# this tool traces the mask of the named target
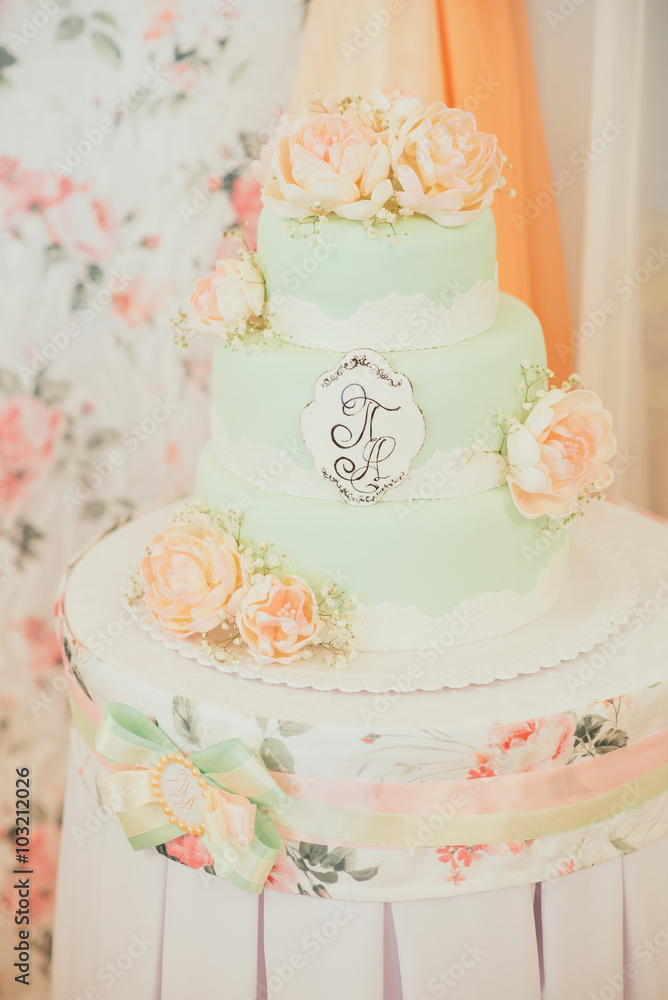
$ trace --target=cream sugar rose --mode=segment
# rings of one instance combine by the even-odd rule
[[[200,458],[196,493],[201,505],[155,538],[142,564],[141,585],[150,614],[169,632],[215,644],[220,657],[249,656],[264,664],[293,662],[325,649],[333,665],[340,666],[356,651],[423,649],[441,645],[465,610],[471,626],[451,641],[468,642],[516,629],[551,609],[567,579],[565,532],[553,532],[549,545],[536,546],[541,533],[571,519],[609,484],[615,444],[610,413],[576,378],[550,389],[541,324],[522,302],[498,292],[494,275],[495,239],[490,203],[503,182],[504,159],[495,136],[479,131],[472,114],[437,103],[426,107],[415,94],[379,88],[365,97],[318,98],[284,122],[252,168],[262,187],[257,253],[245,250],[198,281],[179,329],[215,335],[211,441]],[[286,295],[280,275],[290,263],[300,267],[325,228],[334,248]],[[415,438],[415,406],[425,420],[422,444]],[[385,348],[383,339],[394,327],[401,337]],[[301,437],[302,415],[309,410],[309,436]]]

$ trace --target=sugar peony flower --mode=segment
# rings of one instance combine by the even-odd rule
[[[423,113],[424,107],[422,100],[409,91],[387,87],[382,89],[374,88],[366,97],[353,101],[343,113],[344,118],[354,124],[381,130],[397,131],[407,119]]]
[[[397,136],[389,145],[395,178],[401,189],[396,191],[396,199],[399,205],[429,217],[440,225],[455,226],[465,224],[490,205],[501,176],[503,158],[494,135],[478,132],[474,116],[466,111],[449,108],[441,102],[433,103],[425,112],[413,116],[404,122]]]
[[[595,393],[582,389],[567,391],[554,388],[537,401],[523,424],[515,424],[510,428],[507,439],[508,462],[511,468],[509,483],[514,502],[522,514],[533,519],[545,515],[558,518],[567,516],[577,509],[579,496],[588,488],[603,489],[611,483],[614,474],[607,464],[616,451],[616,442],[612,432],[612,417]]]
[[[392,183],[389,178],[390,156],[387,145],[379,134],[369,129],[359,128],[347,121],[342,115],[325,113],[297,119],[290,131],[277,137],[255,168],[255,176],[263,183],[262,202],[271,213],[285,217],[297,217],[304,212],[332,211],[343,218],[359,220],[370,220],[393,194]]]
[[[307,104],[307,112],[312,115],[321,113],[340,114],[345,120],[359,128],[372,129],[378,133],[388,129],[397,131],[405,120],[424,111],[424,106],[421,99],[409,91],[386,87],[372,89],[366,97],[356,96],[341,101],[329,98],[319,98]]]
[[[268,574],[258,583],[253,585],[242,601],[237,616],[237,622],[241,635],[255,659],[265,663],[276,661],[287,663],[299,659],[305,647],[315,641],[321,625],[316,598],[306,581],[296,576],[285,576],[283,583],[276,575]]]
[[[244,575],[236,541],[233,536],[210,524],[192,522],[172,524],[152,539],[148,555],[141,562],[141,575],[146,584],[144,600],[154,617],[169,630],[185,636],[208,631],[216,627],[230,614],[235,613],[241,600]]]
[[[261,315],[264,307],[265,295],[264,280],[259,270],[251,260],[230,259],[217,261],[215,270],[206,278],[198,279],[190,299],[192,317],[205,332],[215,333],[219,331],[230,332],[245,327],[248,321]]]

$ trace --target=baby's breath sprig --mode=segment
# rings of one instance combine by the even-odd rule
[[[239,349],[245,346],[256,346],[262,343],[275,342],[278,347],[284,343],[284,337],[273,327],[274,313],[264,309],[260,316],[247,320],[232,327],[224,329],[219,327],[215,328],[215,335],[224,345],[233,349]],[[196,318],[190,317],[180,309],[175,318],[169,319],[174,332],[173,340],[176,345],[183,348],[189,347],[194,337],[206,331],[198,325]]]
[[[242,639],[234,619],[228,618],[220,623],[215,630],[219,633],[219,637],[214,637],[208,632],[202,634],[203,644],[214,659],[219,663],[234,663],[237,659],[236,653],[242,644]]]
[[[239,550],[247,572],[247,583],[244,589],[248,591],[250,587],[258,583],[269,574],[277,574],[281,572],[286,558],[285,554],[278,555],[272,551],[272,546],[266,542],[251,543],[239,546]]]
[[[501,173],[497,186],[497,190],[503,193],[508,183],[508,178]],[[508,170],[512,169],[512,164],[508,162],[508,157],[504,154],[502,154],[503,165],[502,170]],[[513,187],[508,190],[507,194],[511,198],[515,198],[517,194],[517,190]]]
[[[198,500],[194,500],[179,508],[172,517],[172,523],[189,522],[205,523],[225,533],[232,535],[239,547],[240,544],[241,530],[244,514],[241,509],[233,506],[221,509],[215,514],[208,505]]]
[[[398,232],[395,227],[398,218],[406,219],[413,214],[411,209],[403,207],[399,207],[393,198],[390,203],[390,208],[386,207],[379,209],[375,216],[363,223],[365,229],[369,237],[373,239],[379,235],[379,226],[388,226],[390,231],[385,234],[387,238],[392,239],[395,245],[400,245],[400,237],[409,235],[407,232]]]
[[[320,235],[319,225],[328,223],[327,215],[328,209],[316,201],[312,206],[312,210],[310,214],[304,211],[296,218],[286,222],[283,227],[285,232],[293,239],[299,234],[302,238],[306,239],[310,238],[312,245],[317,247],[318,243],[317,237]]]
[[[338,669],[343,667],[357,654],[352,646],[354,635],[354,628],[351,618],[357,604],[356,598],[348,596],[338,584],[330,583],[321,587],[318,608],[319,616],[325,623],[328,634],[318,639],[318,646],[326,651],[328,664]],[[307,658],[315,654],[310,649],[304,654]]]
[[[354,105],[358,106],[362,98],[362,94],[358,92],[344,97],[339,102],[339,113],[342,114],[352,106]]]
[[[567,392],[577,388],[578,389],[583,388],[583,384],[579,375],[575,373],[572,373],[567,380],[563,381],[561,387],[563,391]]]
[[[177,347],[187,348],[196,334],[191,325],[191,322],[187,314],[180,308],[175,317],[170,318],[169,322],[173,331],[173,341]]]
[[[245,252],[254,255],[248,243],[246,236],[246,229],[248,225],[247,221],[243,220],[232,228],[221,231],[221,238],[232,240],[243,245],[243,249],[238,252],[243,259]]]
[[[123,595],[126,603],[131,606],[143,600],[145,589],[142,583],[139,570],[130,576],[127,581],[127,585]],[[146,551],[149,551],[147,547]]]
[[[190,520],[200,520],[204,517],[211,519],[211,515],[209,507],[201,501],[194,500],[181,507],[173,514],[172,523],[177,523]]]
[[[546,534],[551,535],[558,533],[562,526],[566,525],[578,518],[584,516],[585,511],[583,507],[593,501],[600,501],[605,500],[605,486],[598,481],[594,481],[586,486],[576,499],[576,504],[571,512],[564,517],[559,519],[548,517],[546,524],[541,530]]]
[[[554,378],[554,372],[550,369],[539,364],[525,360],[520,361],[522,376],[519,387],[523,397],[522,409],[528,412],[533,408],[537,400],[543,398],[547,392],[550,378]]]
[[[499,441],[496,445],[488,444],[485,441],[476,439],[469,443],[464,449],[465,455],[465,461],[468,463],[473,460],[474,456],[481,453],[486,454],[495,454],[500,456],[507,461],[504,451],[507,436],[512,426],[518,422],[516,417],[498,413],[490,413],[491,417],[501,432]]]

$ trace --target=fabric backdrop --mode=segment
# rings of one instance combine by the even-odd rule
[[[215,261],[222,229],[257,212],[257,190],[246,168],[260,141],[268,137],[278,109],[289,102],[298,61],[304,9],[303,0],[153,0],[86,3],[81,0],[3,0],[0,10],[0,300],[3,352],[0,361],[0,762],[0,938],[6,939],[10,914],[14,768],[32,767],[32,860],[39,873],[40,895],[33,899],[33,1000],[47,996],[51,909],[64,772],[67,715],[50,613],[63,564],[79,547],[139,505],[192,487],[196,456],[206,439],[211,345],[199,340],[187,354],[172,345],[168,319],[187,300],[193,278]],[[527,9],[553,175],[601,124],[590,111],[591,48],[606,11],[641,7],[618,2],[558,4],[555,0],[532,0]],[[637,50],[629,42],[642,31],[645,119],[639,187],[646,224],[637,263],[666,243],[666,189],[655,142],[667,120],[659,97],[665,92],[665,4],[648,0],[653,15],[609,36],[627,75],[637,63]],[[640,390],[640,376],[625,374],[618,388],[641,414],[648,400],[652,505],[668,510],[668,479],[659,475],[667,425],[665,304],[659,272],[640,284],[640,321],[647,315],[649,396]],[[580,248],[585,246],[580,219],[611,221],[599,205],[596,216],[585,213],[584,170],[557,200],[566,244],[565,256],[575,316],[585,319]],[[0,997],[22,996],[4,947],[0,956]],[[592,382],[604,365],[620,375],[617,347],[592,354]],[[638,353],[638,330],[624,318],[624,342]],[[615,76],[601,41],[597,66]],[[553,24],[547,15],[563,6],[573,12]],[[597,239],[604,245],[615,233],[605,226]],[[621,156],[627,133],[609,152]],[[630,478],[619,475],[622,492]],[[420,0],[404,5],[418,11]]]
[[[665,443],[668,430],[668,279],[668,189],[665,178],[668,155],[668,119],[664,110],[668,86],[668,5],[662,0],[595,0],[583,3],[554,4],[551,0],[533,0],[527,6],[537,75],[554,177],[564,172],[565,181],[552,192],[561,217],[573,314],[570,337],[582,378],[604,397],[614,416],[620,449],[615,461],[617,494],[668,515],[668,466]]]
[[[256,209],[256,191],[246,167],[290,93],[303,20],[303,0],[229,0],[217,4],[170,0],[102,0],[98,3],[6,0],[0,8],[0,117],[0,300],[3,350],[0,365],[0,740],[0,855],[2,867],[0,922],[0,997],[24,996],[29,992],[14,982],[9,941],[14,941],[11,879],[14,768],[32,767],[32,859],[41,893],[33,899],[32,1000],[46,997],[51,915],[67,736],[67,709],[58,669],[59,654],[52,627],[52,607],[63,565],[85,542],[139,505],[193,487],[195,460],[208,435],[210,343],[203,339],[186,352],[172,344],[169,319],[188,298],[194,278],[213,266],[223,229]]]

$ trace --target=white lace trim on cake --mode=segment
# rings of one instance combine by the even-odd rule
[[[568,559],[567,546],[558,551],[541,574],[533,590],[527,594],[521,594],[514,590],[490,591],[476,598],[463,601],[453,612],[439,617],[431,617],[416,606],[404,607],[387,602],[374,606],[359,605],[352,618],[355,629],[354,647],[360,651],[427,650],[432,649],[441,651],[456,646],[505,634],[523,626],[546,612],[554,605],[568,577]]]
[[[496,319],[498,300],[498,288],[496,279],[480,280],[456,298],[449,308],[423,295],[404,296],[394,293],[381,301],[363,303],[352,316],[341,321],[325,315],[315,304],[289,295],[274,295],[267,301],[273,329],[285,340],[303,347],[347,352],[361,347],[382,351],[396,351],[432,348],[449,345],[475,337],[493,326]]]
[[[262,442],[251,442],[244,438],[237,445],[231,442],[221,419],[212,407],[211,414],[212,441],[215,455],[227,470],[250,484],[284,494],[316,499],[341,500],[341,495],[334,484],[321,476],[314,468],[307,469],[300,467],[286,450],[272,448]],[[506,478],[506,461],[496,453],[459,449],[449,453],[437,452],[420,467],[412,469],[401,483],[387,491],[386,499],[400,501],[418,501],[459,497],[481,493],[502,484]],[[312,460],[302,439],[291,444],[292,453],[302,454]]]

